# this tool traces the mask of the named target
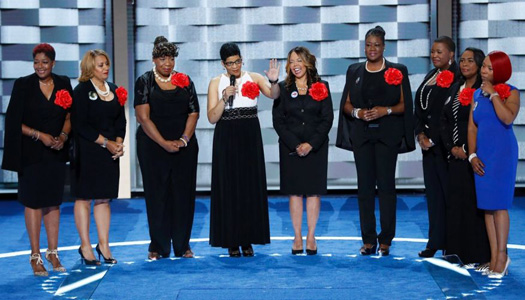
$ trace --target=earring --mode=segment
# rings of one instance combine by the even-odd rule
[[[450,58],[448,64],[451,65],[452,63],[451,59]]]

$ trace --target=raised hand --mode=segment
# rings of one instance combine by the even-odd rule
[[[264,70],[264,72],[268,78],[269,80],[274,81],[278,80],[280,71],[280,66],[281,66],[280,62],[277,61],[277,59],[271,59],[269,65],[269,70]]]

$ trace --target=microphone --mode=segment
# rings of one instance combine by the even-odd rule
[[[236,79],[235,75],[231,75],[230,78],[230,86],[235,86],[235,83]],[[228,100],[228,103],[230,107],[232,106],[234,97],[235,96],[231,95]]]

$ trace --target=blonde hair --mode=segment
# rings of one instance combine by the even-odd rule
[[[98,56],[104,56],[107,60],[110,67],[111,63],[109,56],[104,50],[98,49],[93,49],[95,50],[90,50],[86,52],[82,59],[80,64],[81,74],[78,80],[80,82],[85,82],[92,78],[94,76],[93,71],[95,67],[95,58]]]

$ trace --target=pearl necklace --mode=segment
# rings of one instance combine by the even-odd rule
[[[157,72],[155,66],[153,67],[153,71],[155,78],[161,82],[166,83],[170,81],[171,80],[171,76],[167,76],[169,77],[166,79],[162,78]]]
[[[425,87],[437,77],[441,72],[439,69],[431,78],[424,83],[420,93],[420,105],[423,110],[425,110],[428,108],[430,93],[431,95],[432,90],[430,90],[426,97],[426,104],[423,104],[423,94]]]
[[[105,80],[104,82],[104,86],[106,90],[107,91],[104,91],[100,90],[97,86],[93,81],[91,78],[90,80],[94,87],[96,91],[100,96],[104,97],[108,97],[110,94],[110,89],[108,84]]]
[[[379,72],[384,69],[385,65],[385,59],[383,56],[383,60],[382,65],[380,69],[375,71],[372,71],[368,69],[368,59],[365,63],[365,68],[367,72],[371,73],[375,73]]]

